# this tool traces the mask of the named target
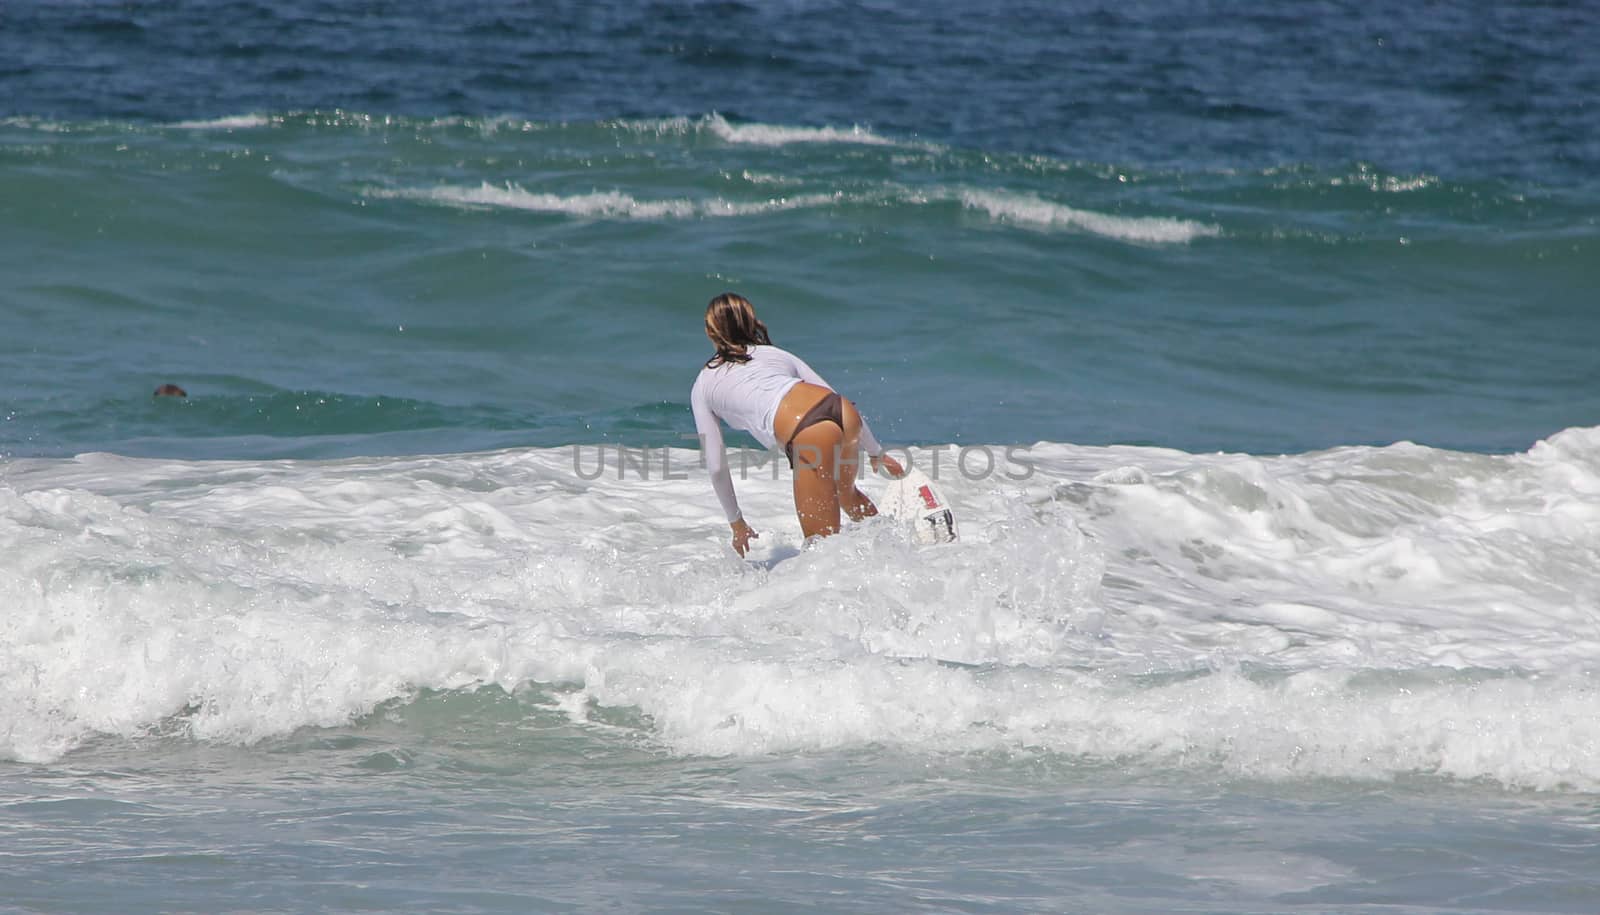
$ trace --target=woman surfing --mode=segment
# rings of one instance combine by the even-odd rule
[[[899,463],[887,455],[852,402],[842,397],[800,358],[772,344],[766,326],[757,318],[752,304],[739,294],[725,293],[710,300],[705,316],[705,332],[716,351],[700,372],[691,391],[691,406],[712,484],[732,530],[733,549],[742,557],[757,534],[741,516],[727,463],[719,420],[748,432],[770,450],[782,442],[792,470],[795,507],[802,531],[807,539],[835,534],[841,526],[841,512],[856,521],[877,514],[876,506],[856,487],[860,451],[866,450],[873,468],[897,477],[905,472]]]

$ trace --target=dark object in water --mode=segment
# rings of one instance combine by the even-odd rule
[[[161,385],[155,389],[153,396],[158,397],[168,396],[181,397],[187,397],[187,392],[182,388],[173,384],[168,383]]]

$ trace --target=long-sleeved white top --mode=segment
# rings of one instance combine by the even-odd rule
[[[747,350],[751,360],[744,363],[733,362],[702,369],[691,390],[691,405],[707,468],[711,475],[713,486],[728,521],[732,523],[741,517],[725,457],[725,448],[719,420],[750,433],[769,450],[778,449],[774,427],[776,414],[783,398],[794,385],[802,381],[834,390],[827,382],[798,357],[776,346],[752,344]],[[859,444],[870,456],[879,456],[883,450],[863,419]]]

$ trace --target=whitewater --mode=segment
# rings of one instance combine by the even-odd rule
[[[888,747],[931,756],[978,752],[1041,754],[1154,771],[1190,769],[1272,779],[1388,779],[1417,773],[1539,789],[1600,789],[1600,721],[1594,719],[1600,517],[1600,429],[1569,429],[1519,455],[1479,455],[1401,444],[1272,457],[1040,443],[1025,449],[912,449],[910,459],[939,473],[965,532],[959,544],[919,548],[882,518],[805,549],[793,519],[786,472],[755,463],[740,491],[763,538],[749,562],[726,550],[695,451],[576,447],[341,461],[170,461],[100,455],[9,461],[0,480],[0,544],[9,574],[1,582],[2,752],[10,759],[51,763],[96,736],[250,744],[308,727],[343,727],[428,691],[533,688],[575,725],[610,709],[637,717],[629,734],[676,756],[747,756]]]

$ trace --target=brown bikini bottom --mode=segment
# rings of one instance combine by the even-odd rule
[[[835,392],[830,392],[801,417],[784,449],[792,469],[796,466],[793,452],[794,440],[803,431],[811,426],[824,421],[833,421],[843,430],[842,396]]]

